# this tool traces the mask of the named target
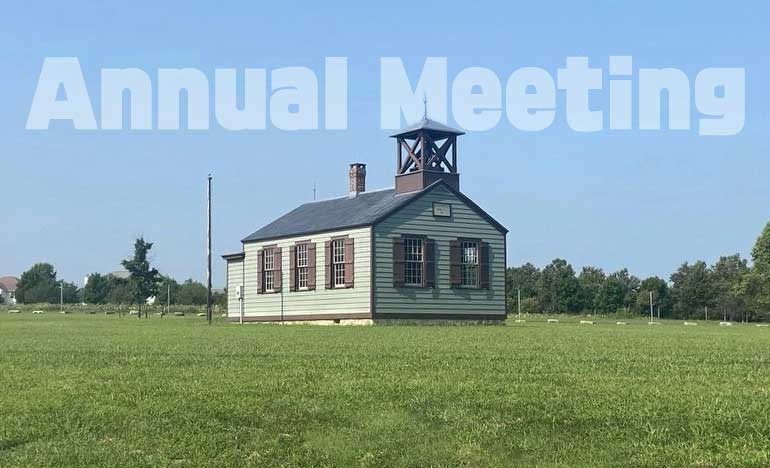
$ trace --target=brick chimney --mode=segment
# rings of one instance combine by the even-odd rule
[[[349,196],[354,197],[361,193],[365,192],[366,186],[365,182],[366,176],[366,165],[362,163],[354,163],[350,164],[349,175]]]

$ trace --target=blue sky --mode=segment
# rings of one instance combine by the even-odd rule
[[[450,78],[467,66],[492,68],[503,79],[520,66],[542,67],[554,74],[568,56],[588,56],[592,65],[606,70],[609,55],[633,55],[635,67],[677,67],[692,78],[706,67],[742,67],[746,69],[746,128],[733,137],[702,137],[693,131],[605,131],[586,135],[567,128],[563,111],[549,130],[533,133],[518,132],[504,120],[493,130],[466,134],[460,142],[461,189],[509,228],[508,264],[532,262],[540,266],[559,256],[576,266],[595,265],[611,271],[627,266],[634,274],[667,276],[682,262],[739,252],[747,256],[756,237],[770,217],[769,65],[768,7],[760,2],[599,2],[478,2],[453,5],[448,2],[325,3],[271,2],[214,3],[174,2],[132,2],[114,6],[72,1],[5,5],[0,27],[2,74],[0,117],[0,186],[3,203],[0,240],[0,274],[19,274],[36,261],[51,261],[65,279],[80,283],[86,273],[116,270],[139,234],[154,242],[154,261],[163,272],[179,278],[204,279],[205,174],[215,175],[215,285],[224,285],[224,266],[217,255],[240,250],[239,239],[310,198],[315,180],[321,199],[346,193],[348,162],[368,163],[368,188],[393,186],[393,142],[379,126],[379,58],[401,56],[412,79],[417,77],[427,56],[448,57]],[[138,66],[154,77],[161,67],[196,67],[213,80],[214,68],[308,66],[321,75],[325,56],[348,56],[349,130],[288,132],[277,130],[230,132],[213,125],[209,131],[75,131],[65,124],[37,133],[24,128],[44,57],[78,56],[98,117],[99,69]]]

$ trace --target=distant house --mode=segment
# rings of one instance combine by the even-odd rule
[[[397,152],[395,188],[367,192],[365,184],[366,169],[364,164],[351,164],[349,172],[349,195],[329,200],[306,203],[243,239],[241,252],[223,256],[227,263],[228,319],[235,321],[309,321],[313,320],[364,321],[395,319],[467,319],[502,320],[505,316],[506,228],[460,191],[457,158],[457,138],[462,132],[425,118],[420,122],[395,134]]]
[[[0,277],[0,297],[2,297],[2,303],[5,304],[15,305],[17,303],[16,296],[17,286],[19,279],[15,277],[11,276],[6,276],[4,277]]]

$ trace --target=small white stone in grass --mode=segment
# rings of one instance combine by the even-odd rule
[[[205,317],[206,315],[206,313],[200,312],[202,313],[198,313],[197,316],[200,317]]]
[[[694,322],[689,322],[685,321],[684,324],[686,326],[696,326],[699,324]]]
[[[35,310],[31,313],[36,314],[43,314],[44,312],[40,310]]]
[[[138,315],[139,312],[136,310],[130,310],[129,313],[129,315]]]
[[[733,325],[732,322],[724,322],[724,321],[719,323],[719,326],[731,326]]]
[[[754,326],[758,327],[770,327],[770,325],[768,324],[758,324]]]
[[[184,312],[174,312],[174,315],[177,316],[184,316]]]
[[[517,319],[513,321],[516,323],[526,323],[526,320],[522,319]]]
[[[661,325],[661,323],[660,322],[656,322],[652,321],[653,322],[648,322],[648,325]]]
[[[594,322],[592,321],[586,320],[582,320],[581,319],[580,324],[585,325],[594,325]]]
[[[547,318],[547,323],[559,323],[559,320],[557,319],[553,319],[549,318],[548,320]]]
[[[627,322],[622,322],[618,321],[617,323],[616,321],[616,325],[623,325],[623,326],[627,325]]]
[[[15,310],[15,309],[13,310],[9,310],[8,313],[11,314],[19,314],[20,312],[20,310]]]

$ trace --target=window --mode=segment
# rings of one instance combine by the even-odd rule
[[[265,291],[272,291],[274,288],[274,253],[273,249],[265,249],[263,252],[263,279],[262,279]]]
[[[479,284],[478,243],[471,241],[463,241],[461,244],[461,286],[478,287]]]
[[[299,244],[296,248],[296,258],[297,280],[297,287],[300,289],[306,289],[308,286],[308,272],[309,268],[308,257],[308,244]]]
[[[423,286],[423,240],[419,238],[405,238],[404,241],[405,254],[404,258],[405,262],[405,268],[404,281],[405,285],[414,286]]]
[[[344,239],[340,239],[332,241],[333,287],[345,286],[345,245]]]

